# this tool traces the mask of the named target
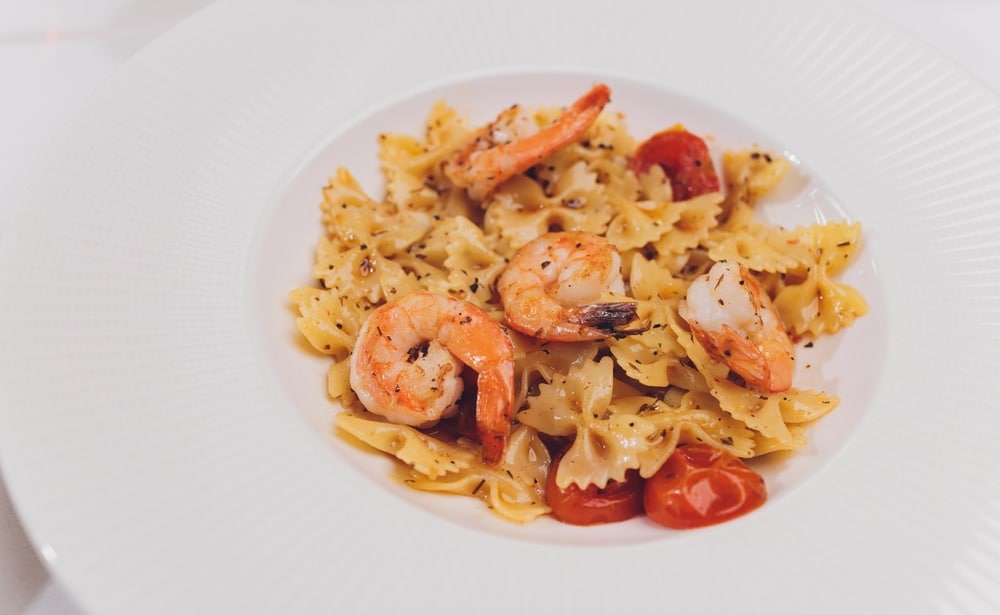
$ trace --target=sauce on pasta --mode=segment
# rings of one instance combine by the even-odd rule
[[[841,221],[786,229],[756,220],[753,205],[793,170],[781,155],[755,147],[723,152],[717,169],[703,140],[678,125],[640,140],[630,134],[624,113],[604,108],[611,90],[597,85],[572,107],[508,108],[488,127],[473,126],[445,101],[431,107],[423,135],[381,134],[379,156],[387,187],[380,199],[367,195],[347,169],[338,168],[322,192],[323,233],[317,240],[313,285],[291,290],[299,330],[315,349],[331,358],[326,390],[344,408],[335,418],[340,431],[396,458],[403,482],[414,489],[474,496],[503,518],[522,523],[547,515],[577,523],[576,511],[563,512],[567,493],[632,493],[607,516],[583,517],[583,523],[616,521],[643,514],[644,506],[654,506],[653,521],[672,527],[692,526],[667,522],[665,476],[684,451],[726,460],[699,488],[747,482],[759,496],[721,504],[744,513],[763,503],[767,490],[743,461],[805,445],[807,425],[833,410],[839,401],[831,392],[801,389],[774,376],[758,377],[755,368],[778,365],[775,352],[794,360],[794,346],[840,332],[868,310],[862,295],[836,279],[860,250],[861,225]],[[407,387],[451,388],[437,415],[417,421],[391,419],[361,401],[378,397],[405,415]],[[395,379],[352,373],[352,355],[376,343]],[[365,323],[384,306],[410,306],[411,319],[376,334]],[[509,349],[477,347],[499,331],[510,341]],[[392,335],[414,337],[393,356]],[[380,397],[357,387],[392,386]],[[495,439],[487,456],[482,439]],[[711,524],[733,517],[708,515]],[[563,318],[567,326],[547,326]]]

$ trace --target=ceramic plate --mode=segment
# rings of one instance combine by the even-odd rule
[[[5,479],[29,535],[55,574],[86,609],[96,612],[380,612],[413,607],[446,612],[697,610],[703,612],[839,613],[856,610],[926,613],[983,611],[1000,600],[1000,448],[996,447],[1000,322],[1000,99],[933,51],[849,6],[787,3],[692,3],[508,2],[503,5],[439,0],[421,3],[224,3],[213,5],[147,47],[90,98],[61,133],[32,178],[0,250],[0,443]],[[680,121],[718,148],[758,143],[782,153],[794,162],[793,181],[766,202],[760,215],[782,225],[845,219],[863,223],[864,251],[843,278],[866,294],[871,312],[835,340],[804,351],[801,378],[841,397],[841,407],[811,428],[806,449],[763,465],[771,496],[765,508],[731,523],[690,532],[665,531],[642,519],[596,528],[572,527],[546,519],[523,526],[502,522],[473,499],[426,496],[391,483],[388,462],[332,434],[324,361],[307,352],[297,337],[287,291],[309,281],[321,188],[337,165],[351,168],[371,194],[382,194],[376,152],[379,131],[419,132],[432,102],[443,98],[480,122],[511,104],[565,105],[597,80],[613,88],[611,108],[623,112],[637,137]]]

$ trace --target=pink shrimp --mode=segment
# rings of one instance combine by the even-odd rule
[[[619,302],[600,302],[601,294],[606,290],[622,294],[624,287],[620,266],[620,257],[613,245],[604,237],[585,232],[573,231],[548,233],[533,240],[521,248],[498,278],[497,289],[504,306],[506,321],[511,328],[541,339],[556,341],[582,341],[604,339],[612,335],[637,332],[624,327],[634,321],[637,314],[637,303],[633,301]]]
[[[514,370],[513,345],[503,328],[481,309],[472,303],[428,292],[416,292],[375,309],[362,326],[350,363],[350,383],[363,405],[371,412],[385,417],[395,423],[428,428],[442,419],[456,414],[464,387],[461,373],[465,365],[477,372],[476,424],[483,461],[493,466],[501,461],[510,435],[514,395]]]
[[[773,392],[781,392],[790,388],[794,369],[794,346],[783,325],[779,314],[757,280],[744,265],[722,261],[715,264],[709,271],[692,282],[685,298],[679,305],[679,313],[687,322],[695,339],[712,357],[728,366],[749,385]]]
[[[530,119],[524,116],[518,104],[505,110],[492,122],[480,130],[465,148],[456,153],[444,166],[445,175],[457,186],[466,188],[469,196],[478,201],[483,201],[495,188],[508,179],[527,170],[551,154],[579,139],[596,119],[610,99],[610,89],[605,84],[597,84],[580,98],[553,123],[539,130]]]

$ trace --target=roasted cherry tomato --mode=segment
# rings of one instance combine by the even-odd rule
[[[670,528],[685,529],[717,524],[745,514],[761,506],[767,500],[764,478],[745,465],[743,461],[727,451],[703,444],[686,444],[679,446],[657,473],[647,479],[644,494],[645,513],[654,521]]]
[[[603,490],[592,484],[583,490],[575,484],[571,484],[565,489],[559,488],[556,483],[556,471],[562,458],[559,454],[550,466],[546,484],[546,499],[554,517],[566,523],[577,525],[590,525],[619,522],[641,514],[642,510],[644,481],[635,470],[628,471],[624,481],[610,481]]]
[[[654,165],[659,164],[670,179],[674,200],[680,201],[689,199],[699,195],[719,191],[720,185],[707,145],[701,138],[683,129],[674,128],[655,134],[639,146],[630,164],[630,168],[638,175],[645,172]]]

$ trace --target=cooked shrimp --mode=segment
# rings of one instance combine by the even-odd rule
[[[636,319],[637,302],[600,302],[602,291],[607,290],[620,294],[624,293],[620,256],[614,246],[603,237],[585,232],[573,231],[548,233],[531,241],[520,249],[498,278],[497,289],[504,307],[506,322],[515,330],[542,339],[556,341],[582,341],[603,339],[615,334],[625,334],[637,332],[623,328]]]
[[[514,370],[513,345],[503,328],[473,303],[427,292],[417,292],[375,309],[362,326],[350,363],[350,383],[364,406],[371,412],[383,416],[396,423],[420,427],[430,427],[443,418],[456,415],[464,388],[461,373],[465,365],[477,372],[476,424],[484,462],[494,465],[502,459],[510,432],[514,392]]]
[[[773,304],[756,279],[744,265],[722,261],[713,265],[709,271],[692,282],[685,298],[679,305],[679,313],[687,322],[696,340],[712,357],[728,366],[748,384],[772,392],[781,392],[790,388],[794,366],[794,347]]]
[[[527,170],[551,154],[579,139],[596,119],[610,99],[610,89],[605,84],[597,84],[580,98],[553,123],[541,129],[515,105],[500,113],[495,120],[480,130],[467,146],[446,162],[444,172],[455,185],[466,188],[469,196],[478,201],[483,201],[495,188],[508,179]]]

